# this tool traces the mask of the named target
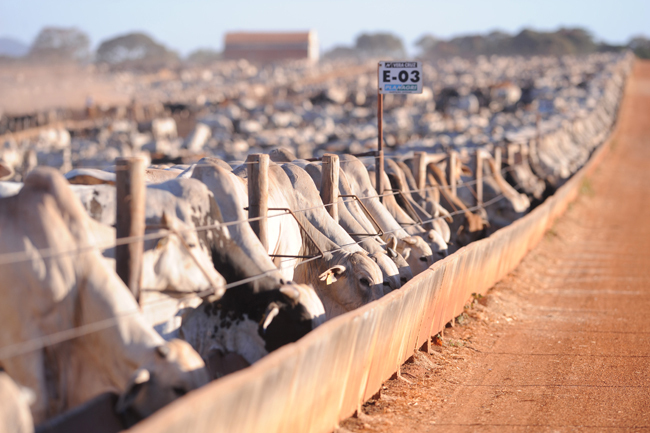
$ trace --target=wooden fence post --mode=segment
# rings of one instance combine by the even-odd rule
[[[249,154],[246,161],[248,174],[248,195],[249,205],[248,210],[249,218],[255,218],[262,217],[260,220],[250,221],[251,227],[258,237],[266,250],[268,250],[268,222],[267,218],[268,212],[268,189],[269,183],[268,179],[269,161],[269,155],[265,154]]]
[[[134,158],[121,158],[116,161],[116,194],[117,198],[116,211],[116,239],[127,237],[143,237],[145,230],[145,212],[146,190],[144,174],[145,174],[145,162],[143,158],[138,157]],[[140,238],[125,245],[118,245],[115,252],[116,258],[116,269],[117,273],[133,294],[139,303],[144,241]]]
[[[422,151],[418,151],[420,152],[415,152],[413,161],[414,173],[413,173],[416,181],[417,189],[421,190],[425,188],[426,183],[427,165],[427,153]],[[424,196],[424,192],[420,191],[420,196]]]
[[[477,206],[482,206],[483,202],[483,155],[481,150],[479,149],[476,154],[476,169],[475,173],[476,181],[476,186]]]
[[[383,94],[378,93],[378,142],[378,148],[376,156],[377,156],[375,163],[376,181],[376,187],[380,202],[383,202],[384,185],[383,184],[384,162],[383,139]]]
[[[457,196],[457,171],[458,153],[455,151],[451,151],[449,155],[449,168],[448,172],[449,178],[449,184],[451,188],[451,193],[453,196]]]
[[[338,214],[339,180],[339,169],[340,167],[339,156],[334,154],[324,154],[322,160],[322,166],[321,197],[325,205],[328,212],[337,223],[339,219]]]
[[[500,172],[502,168],[502,150],[500,146],[496,146],[494,151],[495,155],[494,155],[496,170]]]

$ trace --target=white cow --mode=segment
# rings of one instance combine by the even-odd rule
[[[178,137],[176,121],[170,117],[166,118],[158,118],[153,120],[151,125],[152,129],[152,133],[153,137],[157,140],[172,140]]]
[[[37,398],[31,412],[36,423],[76,406],[103,392],[113,391],[121,394],[118,410],[135,419],[145,417],[176,398],[206,383],[208,379],[202,359],[187,343],[177,340],[167,343],[145,321],[132,295],[102,257],[98,250],[90,248],[96,241],[90,229],[90,220],[64,178],[53,169],[39,168],[29,174],[21,191],[16,196],[0,199],[0,255],[13,254],[17,261],[0,264],[0,315],[3,319],[3,326],[0,330],[0,348],[8,348],[0,354],[0,366],[18,383],[35,391]],[[52,335],[67,336],[61,332],[73,332],[59,343],[46,337]],[[37,342],[36,347],[20,346],[26,342]]]
[[[361,161],[350,155],[343,155],[340,157],[341,163],[341,168],[345,173],[352,189],[354,194],[360,197],[363,202],[387,234],[385,236],[386,241],[391,234],[397,238],[397,251],[405,257],[414,275],[424,271],[433,263],[433,253],[430,246],[419,236],[412,236],[406,232],[380,202],[375,189],[372,185],[367,170]]]
[[[242,200],[242,181],[230,171],[208,160],[203,160],[194,170],[193,177],[202,181],[214,194],[224,223],[242,222],[237,224],[228,224],[227,230],[213,233],[211,248],[214,266],[226,277],[229,283],[238,283],[251,277],[249,282],[228,289],[222,298],[215,302],[208,302],[185,317],[181,330],[183,337],[192,344],[206,360],[213,376],[219,377],[251,364],[282,345],[295,341],[322,323],[325,318],[325,310],[313,288],[304,284],[297,284],[285,281],[248,223]]]

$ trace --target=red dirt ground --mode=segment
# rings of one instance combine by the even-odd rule
[[[491,290],[487,297],[475,300],[466,309],[453,328],[448,327],[432,354],[418,353],[402,367],[402,377],[387,381],[381,391],[381,396],[366,403],[361,413],[342,422],[339,432],[508,431],[650,431],[650,240],[650,62],[637,62],[619,115],[621,123],[610,152],[592,177],[584,182],[578,199],[513,273]]]

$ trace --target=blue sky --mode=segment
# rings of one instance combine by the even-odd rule
[[[224,32],[235,30],[293,30],[316,29],[324,50],[339,44],[351,44],[360,32],[390,31],[402,37],[409,50],[414,50],[412,43],[423,34],[428,33],[443,37],[497,29],[514,32],[526,27],[546,30],[566,26],[582,26],[588,28],[600,39],[616,43],[626,42],[631,35],[644,34],[650,36],[650,0],[445,0],[399,0],[274,0],[59,0],[0,0],[0,36],[11,36],[29,44],[43,26],[75,26],[88,33],[94,46],[106,38],[136,30],[143,30],[172,48],[185,54],[199,47],[222,48]]]

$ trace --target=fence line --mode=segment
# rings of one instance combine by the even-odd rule
[[[0,254],[0,265],[4,265],[33,260],[34,258],[29,256],[29,254],[40,253],[40,258],[52,258],[60,256],[71,255],[91,250],[95,248],[104,251],[119,246],[126,245],[133,242],[160,239],[169,235],[169,233],[151,233],[140,236],[123,237],[116,240],[116,242],[109,245],[88,245],[69,250],[60,251],[50,248],[32,250],[29,252],[21,252]],[[226,222],[191,228],[178,230],[178,233],[197,232],[257,221],[265,218],[269,219],[290,214],[286,212],[277,214]],[[424,191],[434,190],[451,189],[451,185],[433,185],[424,188],[405,191],[389,191],[382,194],[360,197],[361,200],[378,198],[405,193],[418,193]],[[340,199],[333,203],[324,204],[292,211],[295,212],[303,212],[329,206],[336,204],[343,204],[357,200],[353,198]],[[458,188],[476,184],[477,180],[474,179],[470,181],[457,183]],[[506,167],[499,171],[504,173],[514,169],[514,167]],[[483,177],[483,179],[495,177],[492,173]],[[434,219],[445,218],[443,217],[437,217]],[[520,163],[515,165],[524,165]],[[430,221],[422,221],[425,223]]]
[[[7,359],[77,338],[91,333],[100,331],[117,325],[122,318],[141,313],[141,309],[137,308],[130,312],[123,313],[112,318],[58,332],[41,337],[3,347],[0,347],[0,359]],[[224,285],[226,290],[246,284],[285,269],[297,267],[321,258],[319,255],[299,262],[295,266],[291,264],[268,270],[257,275]],[[454,216],[459,215],[467,211],[472,211],[487,207],[506,197],[502,193],[487,202],[464,210],[452,212],[448,216]],[[350,246],[359,244],[365,240],[362,240],[339,246],[331,250],[325,251],[326,254],[340,251]],[[192,293],[177,299],[179,302],[197,297],[197,293]],[[447,216],[438,216],[415,224],[420,225],[440,219],[446,218]],[[168,301],[166,299],[162,299],[146,304],[147,307]],[[390,230],[383,233],[391,233],[404,229],[400,227],[399,229]],[[95,246],[90,246],[83,249],[85,251],[94,250]],[[67,253],[81,252],[81,248]],[[165,236],[172,234],[170,230]],[[515,188],[520,188],[519,184]]]

